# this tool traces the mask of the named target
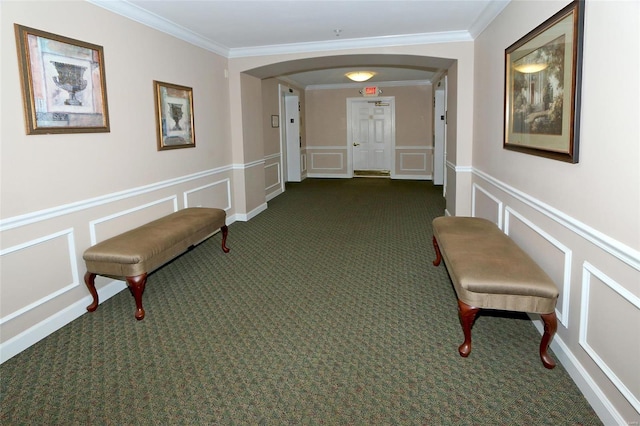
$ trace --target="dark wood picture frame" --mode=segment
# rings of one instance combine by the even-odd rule
[[[580,119],[581,76],[584,24],[584,0],[575,0],[505,50],[504,149],[517,151],[572,163],[578,163]]]
[[[27,134],[93,133],[110,131],[106,86],[103,47],[20,25],[14,24],[16,39]]]
[[[184,148],[192,148],[196,146],[195,135],[193,105],[193,88],[154,80],[155,103],[157,138],[157,147],[159,151]]]

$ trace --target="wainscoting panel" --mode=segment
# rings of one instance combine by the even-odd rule
[[[472,189],[472,216],[485,218],[492,221],[501,229],[503,229],[503,202],[481,186],[474,183]]]
[[[345,169],[344,157],[343,153],[327,153],[325,152],[319,153],[311,152],[311,170],[334,170],[341,171]]]
[[[24,286],[4,288],[0,304],[0,311],[4,315],[0,319],[0,324],[7,322],[38,306],[78,286],[79,280],[73,229],[67,229],[2,250],[0,254],[2,265],[0,281],[4,283],[14,279],[19,279],[23,282],[36,284],[29,287]],[[16,306],[23,306],[19,309],[14,310]],[[10,300],[12,305],[7,305]]]
[[[620,284],[588,262],[583,263],[582,306],[579,343],[593,360],[636,410],[640,413],[640,372],[638,361],[640,357],[640,335],[636,326],[640,323],[640,298],[627,290]]]
[[[433,174],[433,147],[425,145],[418,146],[396,146],[394,151],[395,163],[392,173],[392,178],[403,179],[413,179],[424,180],[431,179]]]
[[[495,217],[495,210],[501,206],[504,216],[504,229],[551,277],[559,287],[560,295],[556,310],[559,320],[558,331],[551,344],[552,349],[605,424],[627,424],[630,419],[640,419],[640,371],[638,367],[640,352],[640,253],[633,249],[541,201],[479,170],[473,170],[474,189],[473,206],[476,217]],[[531,316],[534,324],[542,334],[542,323],[536,316]]]
[[[103,240],[188,206],[220,207],[228,211],[227,224],[233,223],[235,213],[231,195],[233,166],[204,171],[144,186],[71,203],[0,220],[0,259],[2,263],[0,295],[0,363],[5,361],[84,313],[91,299],[83,281],[85,267],[82,255],[87,248]],[[98,276],[96,283],[101,303],[126,288],[124,282]]]
[[[177,196],[171,196],[166,198],[161,199],[125,210],[114,213],[89,222],[91,238],[91,246],[95,244],[117,235],[174,212],[178,210]]]
[[[203,185],[196,188],[185,191],[183,198],[185,207],[202,207],[219,208],[225,210],[229,210],[231,207],[231,182],[229,178],[225,179]],[[220,202],[226,199],[226,203]]]
[[[542,267],[556,284],[559,290],[559,296],[556,308],[558,319],[565,327],[569,327],[569,307],[571,283],[572,251],[566,246],[512,208],[508,207],[505,210],[505,219],[504,232],[522,247],[526,245],[528,253],[538,265]]]

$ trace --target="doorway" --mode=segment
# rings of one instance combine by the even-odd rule
[[[282,184],[282,191],[284,192],[286,182],[302,182],[302,169],[300,123],[300,98],[297,90],[279,84],[280,102],[280,124],[281,132],[280,136],[281,144],[281,156]]]
[[[392,176],[395,170],[392,160],[395,147],[395,97],[378,97],[376,98],[347,98],[347,117],[349,156],[349,176]]]

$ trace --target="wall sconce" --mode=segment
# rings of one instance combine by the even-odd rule
[[[354,72],[349,72],[345,74],[346,77],[353,81],[359,82],[363,82],[368,80],[372,78],[375,74],[375,72],[367,71],[352,71]]]

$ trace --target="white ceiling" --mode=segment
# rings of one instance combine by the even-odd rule
[[[230,58],[246,56],[347,49],[362,47],[379,47],[465,40],[473,40],[502,10],[510,0],[307,0],[272,1],[268,0],[87,0],[92,3],[190,42],[201,47]],[[297,67],[281,71],[289,79],[302,85],[331,85],[349,83],[344,74],[349,69],[366,69],[378,72],[370,82],[420,80],[429,80],[448,64],[434,57],[434,62],[412,63],[388,63],[384,60],[373,63],[369,61],[337,61],[342,63],[317,64],[301,70]]]

